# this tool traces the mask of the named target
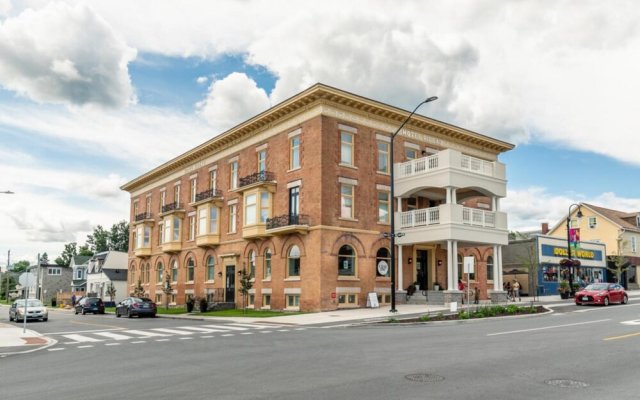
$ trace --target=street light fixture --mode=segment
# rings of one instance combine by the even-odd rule
[[[0,194],[15,194],[15,193],[9,190],[4,191],[0,192]]]
[[[571,211],[572,207],[577,207],[578,210],[576,216],[579,219],[581,219],[583,215],[581,211],[581,204],[570,204],[568,214],[566,221],[567,237],[568,262],[569,274],[569,291],[572,295],[574,293],[573,284],[573,264],[571,250],[570,232],[571,226],[570,228],[571,218]]]
[[[390,312],[394,313],[398,311],[395,309],[396,301],[395,293],[396,289],[396,275],[395,268],[396,264],[395,259],[395,238],[398,237],[404,236],[404,233],[395,233],[395,227],[394,208],[395,204],[394,189],[394,139],[404,126],[408,122],[418,109],[420,107],[424,104],[437,100],[439,97],[432,96],[419,103],[415,108],[391,136],[390,147],[390,193],[391,203],[390,233],[384,236],[390,238],[391,284],[391,307]]]

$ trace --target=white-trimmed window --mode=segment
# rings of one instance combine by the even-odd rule
[[[354,219],[354,208],[353,199],[354,185],[342,184],[341,187],[341,217],[343,218]]]
[[[158,225],[158,245],[161,245],[164,241],[164,223],[162,222],[161,221]]]
[[[300,277],[300,254],[301,256],[300,250],[298,246],[294,245],[289,250],[287,258],[287,262],[288,266],[287,271],[287,277]]]
[[[341,164],[352,166],[354,165],[354,134],[349,132],[342,131],[340,132],[341,144]]]
[[[162,302],[162,294],[160,293],[156,293],[155,296],[155,303],[157,304],[161,304]]]
[[[230,163],[230,189],[236,189],[238,186],[238,161],[234,161]]]
[[[300,161],[300,146],[301,140],[299,135],[291,138],[290,141],[290,169],[295,169],[299,168],[301,164]]]
[[[171,277],[173,283],[177,282],[178,276],[178,264],[177,260],[174,260],[172,266],[171,273]]]
[[[338,258],[338,276],[356,276],[356,254],[353,248],[349,245],[344,245],[339,249]]]
[[[270,249],[266,249],[264,255],[264,264],[263,279],[267,279],[271,278],[271,270],[272,254]]]
[[[593,229],[597,227],[597,218],[594,216],[589,216],[588,218],[588,222],[589,228]]]
[[[129,270],[129,280],[131,285],[135,284],[136,280],[135,279],[136,273],[136,269],[135,265],[132,265]]]
[[[83,279],[84,277],[84,269],[82,268],[77,268],[75,272],[75,278],[76,280]]]
[[[253,293],[249,293],[248,298],[248,303],[249,307],[254,307],[255,301],[255,294]]]
[[[209,210],[209,233],[213,234],[217,234],[218,232],[218,208],[212,206]]]
[[[160,194],[160,211],[161,213],[163,208],[166,204],[166,191],[162,191]]]
[[[196,219],[195,215],[191,215],[193,216],[189,216],[189,236],[188,240],[192,241],[195,240],[196,230]]]
[[[193,282],[195,278],[195,263],[193,259],[194,258],[189,258],[187,262],[187,281],[189,282]]]
[[[133,204],[133,211],[134,217],[138,215],[138,200],[135,200]]]
[[[290,294],[286,295],[286,307],[289,308],[299,308],[300,302],[300,295],[298,294]]]
[[[173,224],[172,230],[173,234],[172,235],[172,241],[180,241],[181,225],[181,219],[177,217],[173,217],[175,218],[172,218],[172,226]]]
[[[631,239],[631,251],[632,253],[636,253],[637,251],[637,238],[634,236],[632,236]]]
[[[163,279],[164,267],[162,263],[163,262],[158,262],[158,263],[156,266],[156,284],[160,284],[163,283]]]
[[[180,185],[179,184],[174,186],[174,200],[176,208],[179,208],[180,206],[180,193],[181,193],[180,189]]]
[[[358,305],[358,295],[355,293],[342,293],[338,295],[338,303],[339,307],[357,307]]]
[[[493,273],[494,265],[494,261],[492,256],[488,256],[486,263],[486,267],[487,271],[486,270],[487,281],[491,281],[494,280],[494,271]]]
[[[271,215],[271,194],[267,191],[261,191],[248,194],[245,195],[244,222],[244,226],[250,226],[259,223],[264,224]]]
[[[245,196],[245,209],[244,224],[245,226],[252,225],[256,225],[256,216],[257,198],[257,194],[253,193]]]
[[[389,152],[390,144],[382,141],[377,141],[378,156],[378,160],[377,171],[383,173],[389,173],[390,154]]]
[[[192,203],[196,201],[197,187],[197,185],[196,178],[192,178],[190,184],[190,200]]]
[[[211,256],[210,255],[207,259],[207,275],[206,280],[209,281],[214,281],[215,277],[215,257]]]
[[[61,275],[61,268],[53,267],[49,267],[48,270],[48,275]]]
[[[271,299],[271,295],[269,294],[263,294],[262,299],[262,307],[265,308],[270,308]]]
[[[214,192],[217,187],[217,169],[216,169],[209,171],[209,189],[212,189]]]
[[[151,200],[152,200],[151,196],[147,196],[149,197],[146,197],[146,205],[145,212],[147,215],[146,214],[147,219],[150,215],[151,211]]]
[[[378,191],[378,223],[390,223],[389,205],[390,201],[389,202],[390,193],[385,191]]]
[[[405,148],[405,158],[408,160],[418,159],[418,150],[412,148],[406,147]]]
[[[261,150],[257,152],[258,172],[262,172],[266,171],[266,158],[267,154],[266,150]]]
[[[256,255],[255,251],[251,250],[248,257],[249,269],[249,274],[250,278],[255,278],[255,272],[256,268],[255,267],[256,259]]]
[[[229,206],[229,233],[235,233],[237,229],[237,205],[234,204]]]

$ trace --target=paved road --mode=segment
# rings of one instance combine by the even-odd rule
[[[0,359],[0,375],[3,398],[60,400],[85,399],[330,399],[548,399],[637,398],[637,372],[640,362],[640,304],[604,308],[588,307],[558,307],[558,312],[544,316],[406,326],[386,325],[333,328],[251,327],[209,321],[198,323],[160,319],[127,320],[96,316],[73,317],[69,320],[105,325],[101,327],[87,326],[91,332],[69,333],[54,330],[56,324],[40,324],[59,340],[57,344],[43,351]],[[73,334],[94,338],[99,342],[74,340]],[[145,336],[134,331],[159,333],[167,336]],[[216,330],[207,333],[194,328]]]

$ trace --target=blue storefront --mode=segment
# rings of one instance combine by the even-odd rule
[[[560,265],[561,260],[568,259],[567,240],[548,236],[537,236],[537,242],[539,267],[538,272],[538,285],[542,287],[542,293],[548,295],[558,293],[559,283],[564,280],[569,281],[569,274],[573,272],[573,282],[582,286],[596,282],[607,282],[606,257],[606,249],[604,243],[580,241],[578,249],[572,249],[572,259],[580,260],[580,266],[570,268]]]

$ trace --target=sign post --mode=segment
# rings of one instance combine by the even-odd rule
[[[469,308],[470,296],[470,273],[474,273],[475,257],[470,256],[472,257],[466,256],[468,257],[464,257],[463,261],[464,271],[467,275],[467,308]]]

